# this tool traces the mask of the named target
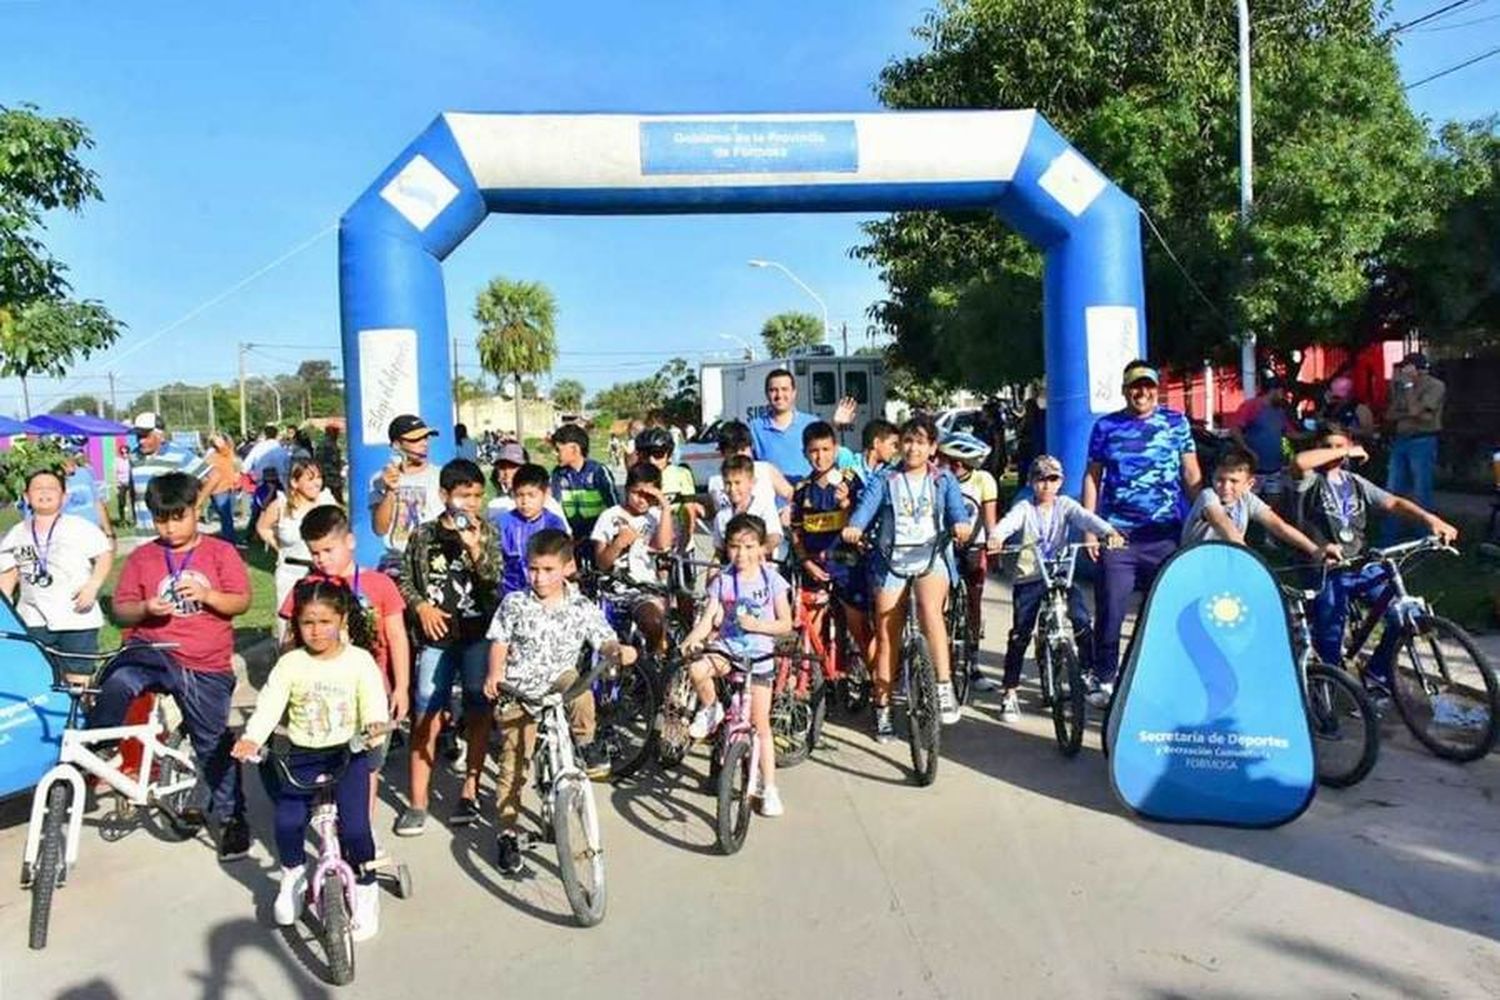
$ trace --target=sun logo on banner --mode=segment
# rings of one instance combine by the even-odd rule
[[[1209,603],[1209,618],[1217,629],[1233,629],[1243,624],[1248,616],[1248,609],[1242,600],[1236,595],[1225,592],[1213,596]]]

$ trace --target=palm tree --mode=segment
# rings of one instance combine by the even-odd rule
[[[485,370],[501,380],[510,375],[515,379],[516,430],[517,440],[524,441],[522,422],[522,376],[538,376],[550,373],[556,356],[555,328],[556,304],[551,291],[539,282],[514,281],[498,276],[478,294],[473,316],[480,326],[477,348],[480,363]]]

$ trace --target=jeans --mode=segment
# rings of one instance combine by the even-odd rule
[[[1439,438],[1434,434],[1399,436],[1394,438],[1390,453],[1386,487],[1390,492],[1410,499],[1425,509],[1431,509],[1433,500],[1433,485]],[[1389,542],[1395,542],[1401,533],[1388,519],[1381,537]]]
[[[340,846],[344,859],[356,869],[374,859],[375,845],[370,823],[370,764],[368,752],[353,755],[345,772],[334,787],[333,798],[338,810],[338,830]],[[283,867],[296,867],[305,864],[307,827],[316,792],[302,790],[284,782],[279,762],[268,760],[261,767],[261,775],[268,795],[274,804],[274,834],[279,858]],[[328,767],[337,763],[344,750],[338,747],[327,749],[293,749],[285,764],[297,781],[310,782]]]
[[[413,715],[435,715],[449,708],[454,682],[460,683],[463,705],[466,710],[488,710],[489,702],[482,690],[488,667],[490,641],[481,639],[468,642],[455,641],[448,647],[423,647],[417,655],[415,677],[415,701],[412,707]]]
[[[1003,686],[1007,689],[1017,687],[1020,682],[1025,651],[1030,642],[1047,591],[1041,579],[1015,583],[1012,590],[1013,624],[1010,632],[1005,656]],[[1075,584],[1069,592],[1068,613],[1073,626],[1082,668],[1087,673],[1092,657],[1092,637],[1091,616],[1083,598],[1082,589]]]
[[[1384,567],[1377,564],[1366,566],[1359,570],[1346,570],[1329,574],[1324,587],[1312,604],[1310,624],[1314,647],[1323,663],[1335,666],[1341,664],[1343,653],[1343,638],[1351,596],[1372,602],[1381,597],[1389,586],[1389,575]],[[1397,640],[1400,636],[1399,619],[1392,607],[1384,615],[1385,629],[1367,665],[1367,675],[1389,688],[1391,684],[1391,665]]]
[[[121,725],[131,701],[146,691],[171,694],[179,706],[197,759],[198,775],[210,791],[209,817],[217,821],[243,816],[245,807],[238,763],[229,756],[234,737],[228,729],[229,710],[236,681],[233,671],[213,672],[186,670],[163,651],[145,651],[123,654],[105,675],[88,720],[91,729]]]
[[[228,490],[213,495],[210,500],[211,505],[220,520],[220,527],[219,538],[231,544],[237,544],[237,536],[234,523],[234,515],[233,511],[235,495],[234,491]]]
[[[1131,596],[1136,591],[1149,591],[1161,566],[1177,548],[1181,525],[1175,524],[1161,526],[1153,525],[1128,532],[1129,545],[1121,549],[1106,549],[1100,553],[1095,589],[1096,626],[1094,630],[1094,669],[1099,683],[1113,683],[1118,669],[1121,631]]]
[[[74,630],[54,631],[44,626],[26,626],[27,633],[38,641],[62,652],[84,654],[99,653],[98,628]],[[90,659],[76,659],[69,657],[58,657],[58,665],[65,673],[91,674],[97,662]]]

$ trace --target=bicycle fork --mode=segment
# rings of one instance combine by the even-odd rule
[[[354,913],[354,888],[356,881],[353,869],[342,857],[338,834],[338,819],[337,808],[333,803],[324,801],[314,807],[310,823],[316,832],[320,842],[320,854],[313,876],[308,883],[312,906],[321,921],[323,914],[323,893],[329,874],[336,876],[340,884],[340,890],[344,895],[347,913]]]
[[[47,810],[47,801],[52,786],[59,781],[66,782],[70,787],[71,793],[67,806],[68,810],[63,862],[58,878],[58,885],[65,884],[68,873],[77,862],[83,817],[86,791],[83,776],[77,767],[69,763],[59,763],[47,772],[39,782],[33,795],[21,874],[21,888],[29,888],[32,881],[32,873],[40,848],[41,835]]]

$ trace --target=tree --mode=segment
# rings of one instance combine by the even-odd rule
[[[480,379],[459,375],[454,381],[453,385],[455,401],[461,404],[473,400],[489,398],[494,395],[493,391]]]
[[[698,375],[683,358],[674,358],[647,378],[615,384],[596,394],[591,406],[602,415],[614,418],[629,418],[642,417],[652,410],[662,410],[669,422],[680,424],[695,423],[699,417]]]
[[[581,381],[570,378],[563,378],[556,381],[553,386],[552,393],[552,401],[564,411],[579,411],[582,407],[586,389]]]
[[[679,426],[698,423],[701,413],[698,373],[682,358],[673,358],[655,374],[662,387],[662,397],[660,406],[669,422]]]
[[[1250,228],[1238,224],[1236,30],[1234,5],[1150,0],[1102,5],[1090,0],[948,0],[915,31],[927,51],[887,64],[877,86],[882,103],[895,108],[1035,107],[1147,211],[1182,264],[1180,268],[1148,234],[1145,265],[1153,357],[1183,365],[1230,357],[1238,350],[1230,331],[1250,327],[1273,352],[1346,338],[1372,292],[1377,264],[1400,234],[1430,228],[1432,216],[1420,196],[1426,169],[1426,133],[1406,102],[1375,0],[1262,0],[1255,7],[1256,204]],[[865,226],[871,241],[852,252],[880,267],[890,295],[871,312],[897,339],[893,362],[917,375],[982,387],[1022,380],[1040,372],[1040,255],[989,212],[903,212]]]
[[[87,201],[102,198],[94,173],[82,164],[78,154],[94,145],[82,123],[66,118],[49,119],[36,114],[34,106],[0,107],[0,375],[20,378],[26,417],[31,415],[27,378],[37,374],[61,377],[73,363],[113,344],[124,328],[98,301],[70,301],[65,265],[51,256],[35,233],[42,227],[44,212],[60,208],[79,212]]]
[[[821,320],[808,312],[788,311],[773,316],[766,321],[761,330],[761,336],[771,358],[785,357],[795,349],[812,346],[822,343],[824,333]]]
[[[97,396],[82,394],[72,396],[52,405],[48,412],[60,415],[82,414],[93,415],[101,415],[107,419],[118,420],[119,416],[112,405],[106,400],[101,401]]]
[[[521,398],[524,394],[523,376],[538,376],[550,373],[556,357],[555,327],[556,305],[552,293],[540,282],[514,281],[498,276],[477,296],[474,318],[480,325],[477,347],[480,362],[484,369],[498,378],[513,376],[522,390],[515,393],[517,438],[523,440]]]
[[[656,377],[652,377],[615,384],[597,393],[592,400],[592,407],[602,415],[614,418],[632,418],[642,416],[650,410],[659,408],[662,400],[662,384]]]

